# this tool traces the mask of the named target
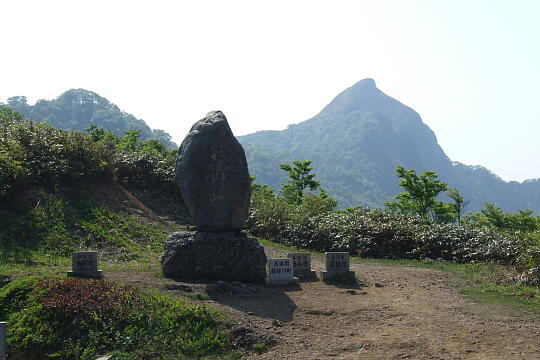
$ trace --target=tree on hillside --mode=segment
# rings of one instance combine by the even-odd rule
[[[480,212],[468,215],[465,221],[470,224],[477,227],[482,227],[495,229],[500,231],[513,232],[519,232],[526,233],[538,231],[540,230],[540,216],[534,216],[532,210],[520,210],[516,213],[505,213],[502,208],[492,203],[486,203]]]
[[[465,207],[469,204],[469,201],[464,200],[464,198],[460,193],[457,187],[453,189],[451,189],[447,192],[448,196],[455,202],[452,204],[450,204],[456,216],[456,220],[458,225],[462,224],[461,223],[461,216]]]
[[[302,161],[294,161],[292,166],[289,164],[281,164],[280,168],[288,173],[289,179],[287,183],[282,185],[282,188],[279,192],[281,196],[291,204],[300,204],[305,190],[314,191],[320,186],[319,182],[314,180],[315,174],[311,173],[312,169],[310,166],[311,162],[310,160],[306,160]]]
[[[319,213],[333,210],[337,205],[337,201],[330,197],[326,191],[320,187],[320,183],[314,179],[315,175],[312,171],[313,170],[310,166],[311,160],[305,160],[303,161],[294,161],[292,166],[289,164],[281,164],[280,168],[288,173],[289,179],[287,183],[282,185],[279,195],[281,199],[290,204],[304,206],[309,214]],[[319,189],[318,195],[313,193]]]
[[[112,131],[105,129],[94,124],[92,124],[85,129],[85,132],[88,133],[94,142],[101,142],[110,146],[113,147],[117,145],[119,141],[119,137],[115,135]]]
[[[22,115],[6,107],[0,105],[0,139],[3,141],[0,141],[0,201],[7,194],[12,191],[21,180],[26,176],[27,172],[24,166],[23,158],[23,150],[18,142],[13,140],[9,129],[16,123],[23,121]]]
[[[272,188],[265,184],[259,184],[255,183],[256,177],[257,176],[250,175],[251,181],[251,192],[252,190],[251,197],[253,201],[253,197],[257,196],[266,199],[274,199],[275,197],[274,191]]]
[[[406,192],[396,195],[395,200],[384,203],[391,209],[403,212],[409,212],[416,213],[424,217],[431,217],[432,219],[446,221],[448,220],[448,207],[441,202],[436,200],[437,195],[448,189],[448,185],[437,179],[438,175],[433,171],[424,171],[420,176],[416,174],[416,170],[410,170],[406,169],[402,166],[396,166],[396,175],[401,179],[399,184]]]

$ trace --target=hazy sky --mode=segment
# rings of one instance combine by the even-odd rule
[[[235,134],[240,135],[267,129],[281,129],[314,116],[338,93],[363,78],[372,77],[381,90],[416,110],[436,134],[440,144],[450,158],[470,165],[484,165],[507,181],[540,178],[540,1],[509,0],[343,1],[255,1],[133,1],[53,1],[2,0],[0,30],[2,36],[0,102],[13,95],[26,95],[31,103],[41,98],[53,99],[69,88],[85,88],[104,96],[125,111],[145,120],[150,127],[165,129],[179,143],[194,122],[211,110],[223,109]]]

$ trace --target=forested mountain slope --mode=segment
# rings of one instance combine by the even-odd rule
[[[127,129],[141,130],[141,139],[150,139],[154,138],[164,143],[170,148],[177,147],[172,141],[170,135],[164,131],[159,129],[153,130],[142,120],[121,110],[114,104],[94,92],[82,89],[71,89],[52,100],[40,99],[33,105],[29,105],[25,96],[18,96],[10,97],[5,105],[13,110],[34,121],[44,121],[60,129],[65,129],[83,131],[90,125],[95,125],[114,132],[117,136],[123,136]]]
[[[359,205],[370,207],[379,207],[401,190],[397,185],[398,181],[394,174],[394,169],[397,164],[420,171],[433,170],[452,187],[458,187],[470,203],[466,210],[478,210],[486,202],[492,202],[501,206],[507,211],[530,208],[538,212],[540,208],[540,180],[531,180],[521,183],[504,181],[483,167],[466,165],[451,161],[440,146],[433,131],[426,125],[415,111],[380,91],[372,79],[364,79],[339,94],[316,116],[306,121],[293,125],[282,131],[262,131],[238,138],[245,149],[251,175],[256,175],[257,183],[267,184],[276,189],[286,180],[285,173],[278,168],[281,163],[310,159],[322,187],[338,200],[341,207]]]

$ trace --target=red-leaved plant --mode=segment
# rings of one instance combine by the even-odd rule
[[[56,278],[47,278],[40,281],[37,289],[41,289],[38,298],[45,308],[50,309],[62,315],[78,317],[92,314],[102,318],[111,317],[122,317],[134,307],[141,303],[141,294],[139,290],[133,286],[115,283],[104,280],[81,279],[75,278],[58,279]]]

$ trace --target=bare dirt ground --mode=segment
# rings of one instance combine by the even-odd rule
[[[302,282],[298,286],[266,288],[262,286],[251,287],[249,292],[243,287],[218,288],[214,283],[192,283],[178,282],[157,277],[155,270],[146,272],[109,272],[109,279],[134,283],[144,287],[168,289],[170,293],[195,302],[214,306],[229,314],[240,331],[253,331],[266,341],[275,340],[275,344],[262,354],[251,352],[246,359],[528,359],[540,359],[540,320],[495,307],[477,304],[460,294],[461,280],[457,276],[444,272],[427,269],[360,264],[350,264],[360,280],[356,286],[329,285],[320,281]],[[265,245],[267,257],[284,257],[287,252]],[[319,256],[312,256],[312,269],[323,269],[323,259]]]

